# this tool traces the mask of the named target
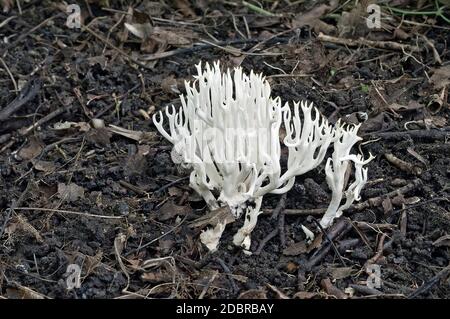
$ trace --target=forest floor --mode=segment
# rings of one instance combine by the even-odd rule
[[[401,14],[382,7],[382,29],[368,29],[365,8],[352,1],[298,1],[291,5],[264,1],[264,10],[239,1],[225,3],[200,1],[195,6],[184,0],[136,3],[133,10],[119,1],[83,1],[81,28],[74,27],[74,16],[68,16],[64,6],[55,1],[24,1],[20,8],[4,0],[0,20],[0,298],[400,298],[449,298],[450,248],[450,137],[448,91],[450,80],[450,24],[439,16]],[[265,195],[262,207],[265,211],[252,234],[251,257],[232,245],[232,236],[243,221],[228,225],[217,252],[211,254],[199,241],[198,219],[208,213],[205,203],[189,188],[188,174],[179,171],[170,159],[170,144],[157,133],[150,116],[170,104],[180,105],[179,94],[184,92],[184,81],[192,79],[197,62],[220,60],[223,68],[240,65],[247,71],[264,72],[274,93],[285,101],[311,100],[333,124],[338,118],[351,123],[361,123],[359,151],[377,156],[369,165],[369,181],[362,192],[362,200],[354,205],[324,234],[315,226],[330,198],[323,165],[296,180],[296,184],[286,196]],[[81,268],[81,287],[68,290],[73,275],[70,264]],[[430,11],[435,3],[417,9],[416,1],[389,1],[403,5],[404,10]],[[301,224],[316,232],[316,240],[307,245]]]

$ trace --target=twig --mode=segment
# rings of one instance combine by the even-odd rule
[[[133,58],[128,54],[124,51],[118,47],[114,45],[109,41],[105,39],[101,36],[86,26],[82,26],[83,30],[86,31],[109,47],[116,51],[120,54],[125,57],[131,62],[145,69],[149,70],[153,70],[153,69],[140,62]]]
[[[126,180],[121,180],[120,179],[119,184],[125,188],[130,190],[138,194],[139,195],[146,195],[147,193],[145,191],[138,187],[130,183],[125,181]]]
[[[25,198],[30,188],[31,184],[31,182],[28,182],[26,187],[24,191],[22,193],[17,200],[18,201],[13,200],[11,207],[7,209],[7,212],[5,217],[4,222],[1,228],[0,229],[0,239],[3,235],[4,231],[6,228],[7,224],[9,221],[14,210],[17,209],[17,206],[21,205]]]
[[[31,34],[49,22],[59,17],[63,16],[63,13],[59,13],[55,15],[48,18],[44,20],[40,23],[26,32],[21,34],[16,40],[10,43],[0,50],[0,56],[3,56],[5,52],[11,48],[16,47],[18,43]]]
[[[328,235],[327,233],[316,219],[313,219],[314,223],[318,226],[320,230],[330,244],[333,249],[335,253],[338,257],[343,266],[346,267],[346,264],[338,250],[333,241]]]
[[[0,61],[8,74],[10,77],[14,87],[14,89],[16,92],[17,93],[19,91],[17,83],[12,73],[4,60],[0,56]]]
[[[54,111],[48,114],[42,118],[37,121],[27,128],[26,128],[19,130],[19,134],[23,136],[30,134],[33,130],[60,115],[66,111],[67,110],[63,108],[59,108]]]
[[[300,215],[304,216],[313,215],[323,215],[326,210],[326,208],[318,208],[314,209],[284,209],[284,214],[287,215]],[[263,214],[266,215],[272,215],[274,210],[272,209],[263,209]]]
[[[202,42],[203,42],[214,47],[221,49],[232,54],[239,55],[243,55],[262,56],[279,56],[283,54],[281,53],[272,53],[268,52],[262,53],[258,53],[247,51],[243,51],[239,49],[233,47],[229,47],[223,46],[210,42],[206,40],[202,40]]]
[[[317,37],[321,41],[344,45],[351,47],[355,47],[363,45],[380,49],[393,50],[402,51],[402,52],[406,51],[413,52],[419,52],[422,50],[416,46],[406,45],[391,41],[376,41],[368,40],[364,38],[355,39],[339,38],[323,34],[324,33],[320,33]]]
[[[286,205],[287,194],[285,192],[281,197],[276,207],[272,210],[272,214],[271,218],[274,219],[278,218],[278,216],[280,213],[280,212],[284,210]]]
[[[283,211],[279,214],[278,223],[278,230],[280,241],[280,246],[283,248],[285,248],[286,244],[285,225],[285,215]]]
[[[211,277],[208,281],[208,282],[204,287],[198,299],[203,299],[206,293],[217,276],[219,272],[215,270]]]
[[[242,5],[246,6],[246,7],[255,12],[262,15],[267,16],[277,16],[277,15],[262,8],[250,3],[246,1],[242,1]]]
[[[393,165],[405,172],[414,174],[415,175],[420,175],[422,172],[422,168],[419,167],[403,160],[397,157],[391,153],[385,153],[384,155],[387,160]]]
[[[140,56],[140,60],[149,61],[161,59],[181,54],[190,54],[204,50],[210,49],[216,47],[217,45],[223,47],[234,45],[252,43],[258,43],[246,52],[251,53],[255,51],[258,47],[271,41],[287,41],[289,38],[282,38],[278,36],[288,33],[293,31],[289,30],[278,34],[270,38],[261,40],[262,39],[251,39],[228,41],[224,41],[213,44],[209,43],[204,43],[188,48],[179,48],[174,50],[144,55]]]
[[[337,237],[342,236],[349,232],[352,228],[351,223],[346,220],[342,218],[337,221],[330,229],[327,234],[330,240],[335,240]],[[327,244],[321,246],[311,257],[305,265],[305,270],[309,270],[323,259],[328,253],[331,248],[331,245],[329,241],[327,241]]]
[[[445,127],[440,129],[433,129],[427,130],[429,129],[415,130],[402,131],[388,132],[377,132],[362,134],[362,137],[367,138],[381,138],[385,140],[402,140],[406,138],[419,139],[434,141],[434,140],[447,139],[450,135],[450,127]]]
[[[74,211],[56,209],[31,207],[18,207],[13,209],[16,210],[29,211],[48,212],[55,213],[68,214],[81,216],[88,217],[92,217],[104,219],[122,219],[126,217],[124,216],[115,216],[99,215]]]
[[[18,96],[8,105],[0,111],[0,122],[7,120],[10,116],[31,100],[37,95],[40,90],[41,86],[41,81],[38,79],[30,80],[20,92]]]
[[[218,256],[215,260],[218,262],[224,271],[228,276],[234,293],[236,294],[239,290],[239,289],[234,280],[233,275],[231,271],[224,261],[220,258]]]
[[[257,249],[253,254],[256,255],[260,255],[265,245],[273,238],[279,233],[279,228],[272,230],[265,238],[261,240]]]
[[[155,238],[143,245],[141,245],[138,247],[124,254],[125,258],[126,257],[140,250],[149,246],[155,242],[174,232],[177,229],[183,224],[187,217],[187,214],[180,223],[176,225],[168,231],[159,236]]]
[[[349,286],[354,289],[356,291],[363,294],[368,295],[378,296],[383,294],[382,292],[374,288],[371,288],[364,285],[352,284]]]
[[[384,241],[387,236],[385,233],[383,233],[379,241],[377,251],[375,255],[367,261],[366,265],[368,265],[376,263],[381,256],[383,255],[384,247]]]
[[[434,286],[442,279],[447,277],[450,273],[450,263],[448,266],[443,269],[437,274],[432,278],[417,289],[412,293],[407,296],[408,299],[418,298],[417,297],[431,289]]]
[[[413,190],[420,188],[422,185],[422,181],[419,179],[415,179],[410,183],[400,188],[383,195],[377,197],[371,198],[361,203],[352,206],[349,210],[350,211],[354,210],[359,211],[367,208],[380,206],[381,204],[385,198],[390,198],[401,194],[405,194]]]
[[[174,185],[178,184],[178,183],[183,181],[189,179],[189,176],[187,176],[175,180],[165,185],[164,185],[154,192],[155,194],[160,192]]]

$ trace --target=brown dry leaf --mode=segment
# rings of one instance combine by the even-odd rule
[[[169,187],[168,189],[168,193],[171,197],[175,197],[182,196],[184,192],[183,190],[177,187]]]
[[[198,218],[190,223],[189,226],[191,228],[203,228],[208,225],[215,227],[218,222],[225,223],[225,225],[229,224],[234,222],[236,218],[231,212],[230,208],[227,206],[225,206],[212,211],[209,213]]]
[[[347,12],[342,12],[339,18],[337,25],[340,37],[347,37],[362,36],[366,35],[370,31],[367,26],[365,18],[363,18],[367,16],[366,9],[366,5],[362,3],[359,3]]]
[[[276,293],[277,297],[277,299],[290,299],[287,295],[276,287],[272,285],[267,283],[266,285],[274,292]]]
[[[130,176],[142,174],[145,170],[147,166],[147,161],[146,157],[139,153],[137,153],[127,157],[125,161],[125,174],[126,176]]]
[[[84,255],[82,256],[86,258],[85,259],[83,266],[86,270],[86,276],[87,276],[93,272],[101,263],[101,261],[103,257],[103,253],[100,249],[94,256]]]
[[[321,285],[328,295],[330,295],[334,296],[339,299],[347,299],[348,297],[345,293],[332,284],[330,279],[328,278],[326,278],[321,280]]]
[[[140,39],[145,40],[150,37],[153,31],[153,22],[151,18],[148,14],[135,9],[131,9],[132,13],[131,15],[128,15],[127,22],[124,23],[125,28],[134,35]]]
[[[58,197],[69,202],[74,202],[81,198],[84,198],[84,188],[75,184],[76,183],[71,183],[67,185],[63,183],[58,183]]]
[[[450,65],[447,65],[434,69],[434,72],[430,79],[431,84],[433,85],[436,90],[439,90],[450,85]]]
[[[343,88],[349,89],[350,88],[355,87],[356,83],[356,81],[353,75],[348,75],[350,76],[346,76],[340,79],[337,84],[338,87]]]
[[[37,137],[33,136],[31,137],[30,137],[27,145],[21,149],[18,153],[19,157],[23,159],[24,160],[30,160],[38,156],[42,151],[44,147],[44,145]]]
[[[296,272],[299,268],[299,265],[291,261],[286,264],[286,270],[288,273],[292,273]]]
[[[433,242],[433,246],[440,247],[445,246],[450,247],[450,235],[445,235],[439,238],[435,241]]]
[[[2,8],[2,9],[4,13],[8,13],[14,5],[14,0],[1,0],[1,3],[0,1]]]
[[[306,253],[308,250],[306,245],[304,241],[302,241],[293,244],[287,247],[283,250],[283,254],[287,256],[295,256]]]
[[[66,121],[64,122],[55,123],[53,127],[54,130],[68,130],[72,128],[76,128],[80,130],[78,131],[85,132],[90,131],[91,127],[87,122],[72,122]]]
[[[441,116],[430,116],[425,119],[424,118],[425,125],[431,128],[441,128],[446,126],[447,124],[447,120],[445,117]]]
[[[23,215],[19,214],[15,217],[15,221],[17,222],[17,226],[25,232],[31,234],[38,242],[42,243],[43,241],[43,239],[38,230],[32,225],[28,222],[28,221]]]
[[[152,132],[135,131],[126,129],[121,127],[110,124],[108,128],[109,131],[115,134],[118,134],[136,141],[140,143],[145,142],[150,142],[154,140],[156,136],[156,133]]]
[[[191,3],[189,1],[185,0],[175,0],[175,5],[181,12],[185,17],[190,18],[196,18],[197,16],[194,11],[191,7]]]
[[[392,126],[393,125],[393,121],[389,115],[384,112],[382,112],[373,117],[370,117],[369,119],[362,123],[360,130],[362,132],[371,132],[384,130]]]
[[[178,84],[176,79],[174,75],[169,75],[169,76],[163,79],[161,83],[161,87],[162,89],[165,93],[174,94],[179,94],[181,93],[178,88]]]
[[[39,184],[39,193],[41,197],[41,199],[43,198],[47,200],[51,197],[55,195],[57,192],[57,186],[55,185],[53,185]]]
[[[38,160],[33,159],[31,162],[36,170],[41,171],[46,173],[50,173],[56,170],[57,166],[52,162],[48,161]]]
[[[167,282],[171,282],[172,280],[172,275],[168,273],[160,272],[146,272],[141,275],[141,280],[145,282],[153,283],[154,284]]]
[[[174,29],[166,27],[166,28],[159,27],[155,27],[151,36],[152,39],[158,42],[162,43],[166,43],[170,45],[184,47],[191,46],[194,40],[198,37],[193,31],[186,29]]]
[[[300,291],[296,293],[295,293],[293,297],[295,299],[311,299],[320,295],[317,293],[304,291]]]
[[[266,290],[258,289],[251,289],[241,293],[238,297],[238,299],[268,299],[267,296],[267,292]]]
[[[307,253],[311,252],[312,250],[320,247],[322,243],[323,239],[323,233],[319,233],[321,234],[317,235],[313,241],[308,247]]]
[[[13,288],[6,288],[6,294],[9,299],[47,299],[49,298],[27,287],[21,286],[22,285],[17,285],[17,287]]]
[[[95,129],[91,129],[86,135],[86,140],[94,144],[101,146],[106,146],[110,144],[110,139],[112,136],[112,132],[107,128],[99,128]]]
[[[390,109],[397,112],[407,111],[416,110],[420,109],[424,107],[424,105],[414,100],[410,100],[407,105],[397,104],[399,103],[393,103],[389,105],[389,109]]]
[[[343,279],[348,277],[352,274],[353,270],[353,268],[351,267],[341,267],[333,268],[335,267],[331,267],[327,269],[331,277],[335,280]]]
[[[330,11],[337,7],[340,2],[336,0],[332,0],[329,5],[325,4],[322,4],[305,13],[297,14],[291,22],[291,28],[299,28],[308,25],[314,28],[317,24],[320,18]]]
[[[159,214],[157,218],[160,221],[164,221],[168,220],[177,216],[184,216],[188,214],[192,213],[192,208],[188,206],[179,206],[175,204],[172,200],[169,200],[159,209],[158,214]]]
[[[383,209],[385,215],[390,213],[391,211],[392,213],[393,207],[392,202],[390,198],[388,197],[382,201],[382,205]]]

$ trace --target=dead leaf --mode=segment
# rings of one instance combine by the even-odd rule
[[[334,9],[338,5],[339,1],[335,0],[331,0],[329,5],[325,4],[322,4],[313,8],[313,9],[305,13],[297,14],[291,22],[291,28],[300,28],[304,26],[308,25],[314,28],[320,18],[330,11]]]
[[[445,246],[450,247],[450,235],[445,235],[439,238],[435,241],[433,242],[433,246],[440,247]]]
[[[31,162],[36,170],[41,171],[46,173],[50,173],[56,170],[57,166],[52,162],[48,161],[38,160],[33,159]]]
[[[58,197],[69,202],[74,202],[81,198],[84,198],[84,188],[75,184],[76,183],[71,183],[67,185],[63,183],[58,183]]]
[[[230,208],[227,206],[225,206],[212,211],[209,213],[200,217],[193,221],[189,223],[189,228],[203,228],[209,225],[215,227],[219,223],[225,223],[225,225],[229,224],[234,222],[236,218],[231,212]]]
[[[447,120],[445,117],[441,116],[430,116],[424,120],[426,125],[429,127],[434,128],[441,128],[446,126],[447,124]]]
[[[162,80],[161,85],[162,90],[166,93],[173,94],[179,94],[181,93],[178,88],[178,84],[176,79],[175,79],[174,75],[169,75],[169,76]]]
[[[86,137],[87,141],[100,146],[106,146],[110,144],[110,139],[112,136],[112,132],[107,128],[99,128],[95,129],[91,129],[86,135]]]
[[[32,225],[31,225],[25,217],[24,215],[18,214],[15,218],[16,223],[17,221],[17,226],[25,232],[26,232],[32,235],[38,242],[42,243],[43,241],[43,239],[38,230]]]
[[[108,128],[108,130],[115,134],[118,134],[136,141],[140,143],[145,142],[150,142],[154,140],[156,136],[156,133],[152,132],[135,131],[127,129],[110,124]]]
[[[174,29],[167,27],[155,27],[151,36],[152,39],[160,43],[166,43],[169,45],[180,47],[184,47],[191,46],[194,40],[194,39],[198,38],[197,34],[190,30],[186,29]]]
[[[337,26],[340,37],[357,37],[364,36],[371,31],[367,26],[365,17],[367,16],[366,10],[367,6],[363,3],[358,3],[349,11],[343,11],[338,20]]]
[[[447,65],[434,69],[434,72],[430,79],[431,84],[433,84],[434,88],[437,90],[443,89],[445,87],[449,86],[450,82],[450,65]]]
[[[171,197],[175,197],[182,196],[184,192],[183,190],[177,187],[169,187],[168,189],[168,193]]]
[[[283,254],[287,256],[295,256],[306,253],[308,250],[304,241],[302,241],[293,244],[287,247],[283,250]]]
[[[4,13],[8,13],[14,5],[14,0],[1,0],[2,9]]]
[[[128,21],[124,23],[125,28],[134,35],[140,39],[145,40],[150,37],[153,31],[153,22],[151,18],[148,14],[132,8],[132,14],[128,16]]]
[[[154,283],[152,284],[168,282],[172,281],[172,275],[168,273],[158,272],[146,272],[148,273],[143,273],[141,276],[141,280],[145,282]]]
[[[323,239],[323,233],[321,233],[317,235],[313,241],[307,248],[308,248],[307,253],[308,253],[315,249],[320,247],[322,243]]]
[[[179,206],[175,204],[172,200],[169,200],[159,209],[157,219],[160,221],[164,221],[168,220],[177,216],[184,216],[188,214],[192,213],[192,208],[188,206]]]
[[[339,299],[347,299],[348,297],[345,293],[332,284],[330,279],[328,278],[326,278],[321,280],[321,285],[328,295],[330,295],[334,296]]]
[[[175,0],[175,5],[181,12],[185,17],[190,18],[196,18],[197,16],[194,11],[191,7],[191,3],[189,1],[185,0]]]
[[[91,127],[90,126],[88,123],[84,122],[74,122],[67,121],[63,122],[59,122],[54,124],[53,129],[56,130],[68,130],[72,128],[76,128],[80,130],[78,131],[85,132],[89,131]]]
[[[335,268],[331,267],[328,269],[327,269],[331,277],[335,280],[337,280],[349,277],[352,273],[353,272],[353,268],[351,267],[339,267]]]
[[[46,296],[39,293],[27,287],[21,286],[22,285],[17,285],[17,287],[11,288],[6,288],[6,294],[9,299],[48,299]]]
[[[272,285],[267,283],[266,285],[274,292],[276,293],[277,297],[277,299],[290,299],[286,294],[276,287]]]
[[[24,160],[30,160],[38,156],[42,151],[44,147],[44,145],[37,137],[33,136],[31,136],[26,146],[21,149],[18,153],[19,157],[23,159]]]
[[[258,289],[251,289],[241,293],[238,297],[238,299],[268,299],[266,290]]]
[[[295,299],[311,299],[320,295],[317,293],[304,291],[300,291],[296,293],[295,293],[293,297]]]
[[[291,261],[286,264],[286,271],[289,273],[293,273],[297,271],[299,267],[299,265]]]
[[[390,198],[388,197],[382,201],[382,205],[383,209],[385,215],[390,214],[388,213],[392,212],[393,208],[392,202]]]
[[[398,103],[393,103],[389,105],[388,109],[398,112],[407,111],[417,110],[422,108],[425,106],[415,100],[410,100],[407,105],[403,105]]]

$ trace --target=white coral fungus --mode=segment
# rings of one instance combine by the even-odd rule
[[[168,131],[163,128],[163,113],[153,115],[153,122],[161,134],[174,145],[172,156],[173,160],[192,169],[190,177],[190,186],[204,198],[210,209],[228,205],[237,219],[245,212],[244,224],[234,237],[233,243],[249,251],[251,242],[250,235],[256,225],[263,197],[266,193],[281,194],[291,189],[294,184],[296,176],[304,174],[318,166],[323,160],[331,143],[335,142],[335,151],[332,158],[327,161],[327,180],[333,192],[332,204],[325,215],[323,225],[327,226],[345,209],[348,202],[359,199],[359,192],[367,177],[367,170],[362,168],[367,162],[359,156],[349,154],[349,150],[359,138],[356,134],[357,127],[345,130],[341,125],[335,130],[314,106],[305,102],[294,103],[292,112],[288,103],[282,105],[280,97],[272,98],[270,85],[264,77],[251,71],[249,75],[245,74],[239,66],[222,74],[218,61],[211,67],[208,63],[203,70],[201,63],[197,65],[197,74],[193,83],[185,82],[186,96],[181,95],[181,106],[177,111],[174,106],[166,108],[165,113],[169,122]],[[356,170],[356,181],[346,190],[347,202],[339,207],[343,185],[341,181],[342,170],[345,171],[349,161],[354,161]],[[201,233],[201,240],[211,251],[216,249],[225,225],[220,223],[214,228]],[[283,141],[288,150],[287,170],[282,174],[280,162],[281,151],[280,138],[280,128],[283,123],[286,130],[286,136]]]

